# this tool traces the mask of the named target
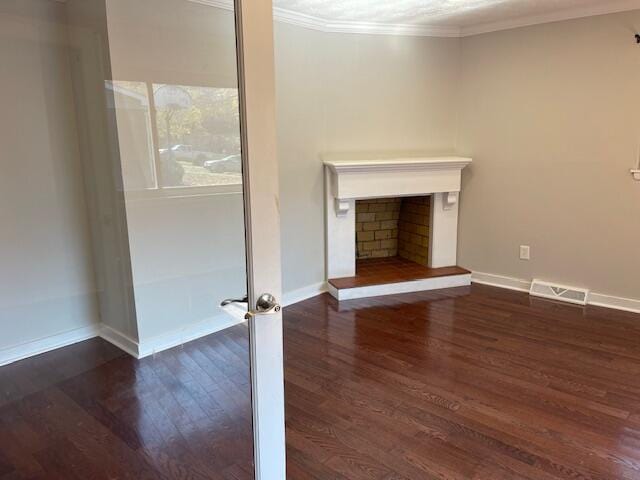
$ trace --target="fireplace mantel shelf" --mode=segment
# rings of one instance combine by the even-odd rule
[[[418,158],[405,158],[357,160],[338,158],[325,159],[324,164],[327,170],[331,196],[336,199],[336,209],[344,215],[344,200],[397,196],[424,195],[438,193],[446,193],[457,194],[460,190],[461,170],[471,163],[473,159],[462,157],[420,157]]]
[[[324,163],[333,173],[338,174],[377,172],[396,171],[442,170],[454,170],[459,171],[472,162],[472,158],[460,157],[422,157],[416,158],[413,157],[409,158],[380,159],[366,160],[348,160],[344,159],[336,160],[325,160]]]

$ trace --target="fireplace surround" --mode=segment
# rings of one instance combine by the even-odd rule
[[[433,269],[457,266],[458,201],[461,188],[461,172],[473,160],[461,157],[403,157],[349,156],[332,155],[324,157],[325,175],[325,196],[327,272],[329,290],[335,297],[342,299],[465,285],[470,284],[470,275],[436,275],[437,280],[400,285],[396,282],[386,287],[382,285],[360,291],[336,292],[330,280],[356,277],[357,244],[356,240],[357,216],[357,201],[372,200],[384,205],[399,198],[401,202],[411,198],[428,198],[429,218],[424,256],[428,268]],[[392,246],[394,242],[388,242],[384,245]]]

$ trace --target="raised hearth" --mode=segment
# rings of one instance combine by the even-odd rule
[[[356,260],[356,276],[330,279],[328,283],[330,293],[339,300],[345,300],[385,295],[455,287],[469,285],[471,272],[458,266],[435,268],[425,267],[414,262],[400,257],[385,257],[387,258],[360,259]]]

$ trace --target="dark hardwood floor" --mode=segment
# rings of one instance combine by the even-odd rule
[[[640,315],[591,307],[583,308],[536,299],[520,293],[477,285],[467,288],[341,302],[323,295],[284,309],[288,460],[289,479],[439,479],[456,480],[561,479],[623,480],[640,479]],[[93,340],[0,368],[0,479],[250,479],[251,443],[246,328],[237,327],[138,362],[100,340]]]
[[[139,479],[241,480],[252,479],[252,441],[247,328],[241,325],[139,361],[130,357],[101,339],[91,340],[7,366],[0,369],[0,479],[110,480]]]

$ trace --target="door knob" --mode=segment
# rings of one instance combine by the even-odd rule
[[[256,303],[256,311],[259,313],[267,313],[273,310],[273,311],[277,312],[280,310],[280,306],[273,295],[268,293],[266,293],[261,295],[258,299]]]
[[[256,302],[256,306],[255,310],[249,310],[246,315],[244,319],[249,319],[257,315],[263,315],[271,313],[276,313],[281,310],[281,306],[277,302],[276,298],[272,294],[266,293],[259,296]]]

